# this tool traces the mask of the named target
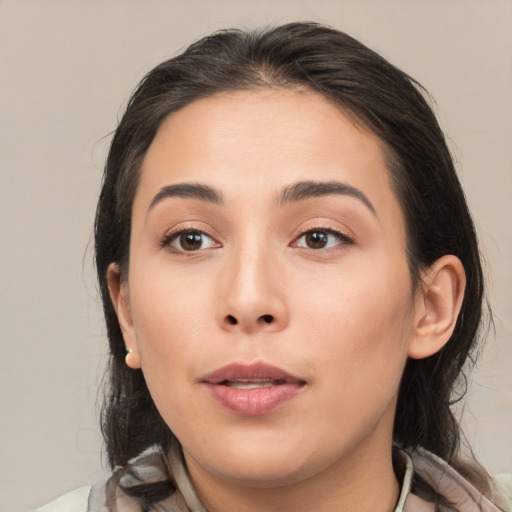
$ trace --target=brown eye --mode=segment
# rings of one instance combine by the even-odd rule
[[[329,229],[314,229],[304,233],[297,239],[296,244],[297,247],[302,247],[315,250],[327,249],[339,246],[348,245],[352,244],[354,241],[342,233]]]
[[[203,242],[203,238],[202,234],[198,233],[182,233],[178,238],[181,248],[187,251],[191,251],[196,250],[201,248]]]
[[[201,231],[193,230],[185,230],[174,234],[173,234],[164,241],[163,245],[168,245],[173,249],[177,251],[182,251],[191,252],[218,246],[218,244],[210,237]]]
[[[318,231],[315,231],[304,234],[304,238],[305,244],[310,248],[315,249],[319,249],[323,248],[327,245],[328,241],[328,237],[327,233]]]

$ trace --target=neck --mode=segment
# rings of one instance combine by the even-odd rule
[[[272,487],[254,487],[247,483],[234,482],[202,471],[197,471],[194,462],[187,457],[187,463],[193,484],[201,501],[209,512],[330,512],[347,510],[361,512],[391,512],[395,509],[399,494],[399,486],[393,469],[391,447],[390,443],[385,449],[378,449],[374,446],[368,446],[363,452],[359,449],[322,471],[307,478],[301,479],[287,485]]]

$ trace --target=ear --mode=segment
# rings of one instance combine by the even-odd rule
[[[127,354],[125,359],[127,366],[133,369],[140,369],[140,359],[129,301],[128,286],[127,281],[122,279],[120,267],[117,263],[111,263],[108,268],[107,273],[107,280],[112,303],[117,315],[118,321],[122,332]]]
[[[454,330],[463,300],[466,281],[464,269],[460,260],[452,255],[446,255],[437,260],[428,270],[423,273],[422,282],[418,288],[414,321],[414,332],[410,341],[408,353],[409,357],[416,359],[425,358],[438,352],[449,340]]]

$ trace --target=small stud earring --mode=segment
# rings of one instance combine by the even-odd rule
[[[139,369],[140,367],[140,360],[139,355],[137,351],[132,349],[133,348],[126,347],[125,363],[129,368],[134,369]]]

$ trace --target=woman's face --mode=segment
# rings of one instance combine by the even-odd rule
[[[192,476],[201,474],[262,487],[295,483],[330,471],[339,472],[381,450],[389,450],[397,392],[414,325],[415,301],[406,256],[403,214],[390,186],[384,154],[377,137],[352,122],[321,96],[308,92],[263,89],[257,91],[227,93],[196,101],[172,115],[162,124],[144,160],[133,209],[129,272],[123,283],[119,313],[127,345],[138,355],[150,392],[164,420],[180,441]]]

